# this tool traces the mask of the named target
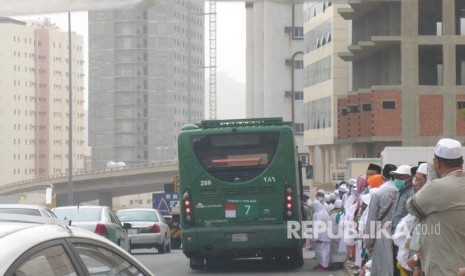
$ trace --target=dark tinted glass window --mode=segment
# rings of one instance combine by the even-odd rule
[[[396,102],[394,101],[383,101],[382,104],[383,109],[395,109],[396,107]]]
[[[237,133],[197,136],[193,136],[191,140],[193,148],[199,161],[207,171],[217,178],[225,181],[234,182],[242,182],[254,178],[264,170],[269,165],[273,158],[279,142],[279,132],[264,132],[262,133]]]
[[[365,111],[371,111],[372,109],[372,108],[371,104],[367,103],[363,104],[362,105],[362,110]]]

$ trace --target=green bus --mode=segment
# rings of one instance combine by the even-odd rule
[[[190,268],[195,269],[216,267],[228,260],[248,258],[270,260],[294,267],[301,267],[303,263],[302,243],[300,239],[287,237],[287,221],[301,222],[302,216],[301,200],[302,182],[299,172],[297,149],[290,124],[283,122],[282,118],[261,118],[262,119],[215,120],[203,121],[199,124],[190,124],[183,127],[178,139],[179,177],[179,190],[181,202],[181,212],[182,246],[183,252],[190,260]]]

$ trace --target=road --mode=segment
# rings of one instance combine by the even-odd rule
[[[332,275],[336,276],[349,275],[343,270],[324,272],[317,272],[313,271],[313,268],[316,264],[316,260],[313,259],[314,255],[314,251],[304,251],[304,257],[305,261],[303,267],[298,269],[288,269],[265,266],[259,262],[255,261],[246,261],[236,262],[222,270],[216,271],[205,271],[207,270],[197,271],[191,270],[189,266],[189,260],[183,255],[182,250],[172,250],[172,252],[167,254],[158,254],[156,250],[133,250],[133,255],[147,267],[157,276],[167,276],[194,275],[198,276],[203,275],[214,276],[227,274],[232,276],[237,275],[304,275],[327,276]]]

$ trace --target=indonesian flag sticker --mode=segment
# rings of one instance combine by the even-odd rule
[[[236,218],[236,204],[232,203],[225,203],[225,218]]]

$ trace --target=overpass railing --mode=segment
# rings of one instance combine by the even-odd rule
[[[177,165],[178,161],[166,161],[168,162],[149,163],[145,164],[131,165],[127,165],[124,167],[117,167],[101,169],[91,170],[87,170],[77,171],[73,172],[73,176],[87,176],[105,173],[112,172],[118,172],[136,170],[146,168],[160,167],[173,165]],[[48,176],[18,181],[6,184],[0,186],[0,195],[7,190],[9,191],[19,189],[23,186],[31,186],[31,184],[36,183],[38,184],[59,179],[68,177],[68,173],[63,173],[59,174],[51,175]],[[42,186],[41,184],[37,186]],[[49,184],[45,185],[48,186]]]

